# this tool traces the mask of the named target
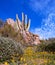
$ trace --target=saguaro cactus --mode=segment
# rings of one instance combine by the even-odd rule
[[[28,21],[27,16],[26,14],[25,16],[23,12],[22,14],[22,23],[18,17],[18,14],[16,14],[16,22],[14,22],[15,24],[14,25],[14,29],[18,31],[19,30],[23,31],[22,30],[28,31],[30,27],[30,18]]]

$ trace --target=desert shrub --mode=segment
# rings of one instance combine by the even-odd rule
[[[49,43],[45,48],[45,51],[52,52],[54,53],[55,51],[55,43],[53,41],[50,45]]]
[[[23,43],[21,44],[26,45],[24,40],[21,34],[20,35],[20,31],[17,32],[14,30],[15,29],[10,26],[12,25],[8,25],[6,22],[3,27],[0,28],[0,36],[7,37],[11,38],[18,42]]]
[[[18,43],[13,40],[9,38],[0,37],[0,62],[5,61],[11,61],[9,60],[13,58],[18,60],[19,60],[19,59],[22,55],[23,54],[23,50],[24,50],[21,44],[22,43]],[[18,58],[17,59],[17,57],[18,57]]]
[[[42,43],[36,46],[36,51],[40,51],[38,52],[42,51],[40,52],[44,51],[49,52],[53,52],[54,54],[55,50],[55,39],[53,38],[47,40],[43,40],[40,42]]]
[[[45,51],[46,44],[44,43],[42,43],[36,46],[36,52],[41,52]]]
[[[17,35],[17,34],[11,26],[12,25],[5,24],[4,25],[0,30],[0,32],[1,36],[8,37],[16,37]]]

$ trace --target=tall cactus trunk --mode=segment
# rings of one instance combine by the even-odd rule
[[[22,26],[24,29],[25,31],[25,17],[23,11],[22,13]]]
[[[28,19],[27,21],[27,15],[25,15],[25,31],[27,27],[27,23]]]

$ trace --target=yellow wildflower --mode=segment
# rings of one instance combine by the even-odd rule
[[[14,59],[10,60],[13,62],[14,62]]]
[[[20,60],[22,61],[23,60],[22,56]]]
[[[26,65],[27,65],[27,63],[23,64]]]
[[[55,65],[55,60],[54,63]]]
[[[25,59],[24,57],[24,61],[25,63]]]
[[[6,65],[9,65],[8,62],[3,63]]]
[[[44,63],[47,63],[47,60],[44,60]]]

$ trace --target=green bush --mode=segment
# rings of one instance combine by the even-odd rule
[[[22,56],[23,52],[23,50],[24,50],[22,45],[20,44],[22,43],[18,43],[13,40],[9,38],[0,37],[0,62],[5,61],[10,61],[10,59],[14,58],[18,60],[19,60],[20,56]],[[17,59],[17,57],[18,57],[18,58]]]
[[[38,52],[42,51],[53,52],[54,54],[55,50],[55,38],[52,38],[47,40],[43,40],[40,42],[42,43],[36,46],[36,51],[40,51]]]

